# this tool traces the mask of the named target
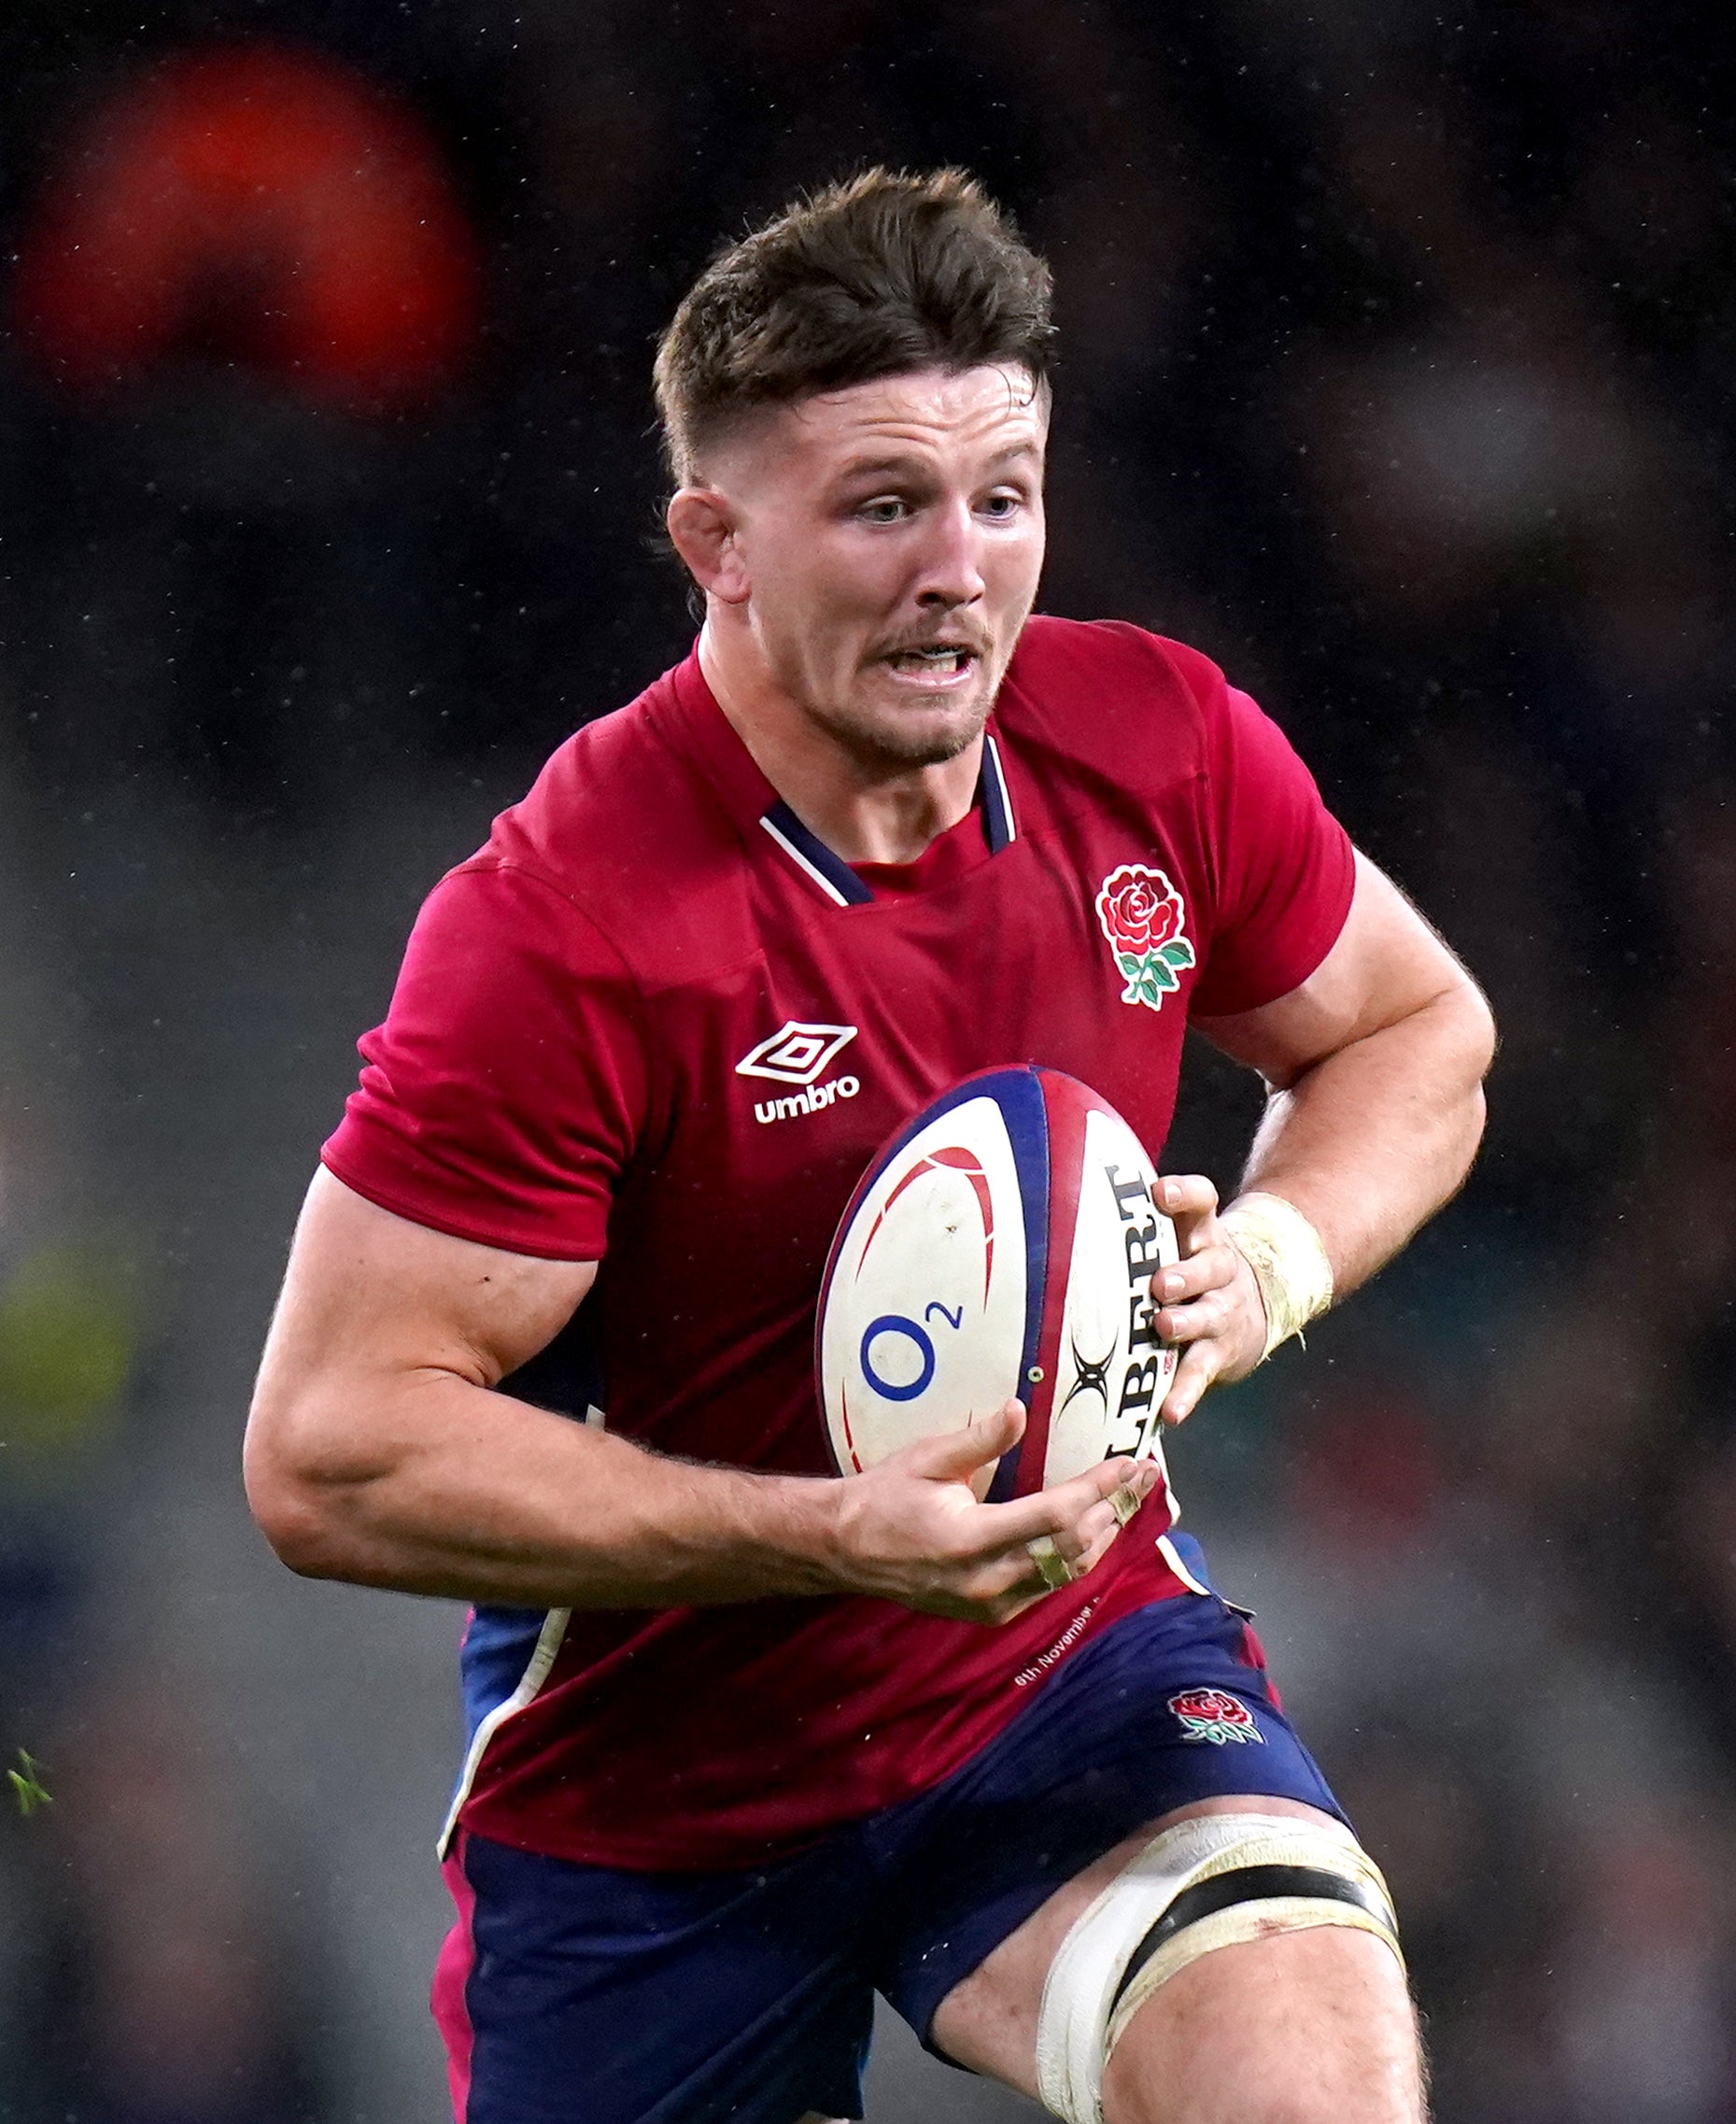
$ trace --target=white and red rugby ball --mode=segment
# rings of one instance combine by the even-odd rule
[[[1029,1411],[1024,1436],[977,1484],[990,1502],[1037,1492],[1117,1453],[1162,1458],[1157,1415],[1178,1358],[1156,1339],[1149,1284],[1155,1269],[1179,1258],[1173,1225],[1155,1204],[1156,1169],[1130,1126],[1088,1086],[1059,1071],[1025,1065],[967,1077],[909,1121],[872,1160],[841,1219],[822,1283],[816,1337],[817,1386],[836,1465],[841,1473],[860,1472],[919,1438],[955,1429],[1017,1396]]]

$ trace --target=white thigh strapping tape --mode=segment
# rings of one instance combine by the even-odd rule
[[[1163,1832],[1142,1849],[1074,1923],[1050,1968],[1039,2012],[1036,2062],[1041,2100],[1051,2112],[1070,2124],[1102,2124],[1101,2089],[1107,2059],[1138,2006],[1178,1968],[1215,1947],[1270,1933],[1324,1925],[1351,1925],[1373,1932],[1396,1947],[1396,1929],[1382,1876],[1348,1830],[1332,1822],[1251,1813],[1193,1817]],[[1264,1866],[1307,1869],[1342,1877],[1368,1898],[1371,1908],[1324,1897],[1288,1895],[1235,1903],[1186,1925],[1152,1954],[1122,1991],[1128,1965],[1178,1896],[1217,1875]]]

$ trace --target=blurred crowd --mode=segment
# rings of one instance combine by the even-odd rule
[[[169,0],[154,10],[18,0],[0,18],[0,1753],[50,1796],[0,1789],[0,2119],[6,2124],[406,2124],[426,2103],[354,2095],[332,2029],[340,1977],[395,1921],[368,1898],[305,1922],[297,1897],[320,1862],[277,1822],[233,1692],[178,1655],[160,1561],[176,1547],[268,1702],[295,1672],[242,1536],[233,1466],[243,1360],[202,1361],[220,1286],[235,1352],[256,1341],[292,1206],[416,899],[574,723],[619,704],[685,648],[691,615],[656,532],[651,339],[713,243],[801,188],[868,161],[971,166],[1051,258],[1062,333],[1046,608],[1131,618],[1206,648],[1286,724],[1354,836],[1416,897],[1489,988],[1503,1029],[1487,1154],[1467,1192],[1383,1280],[1176,1440],[1176,1482],[1229,1591],[1252,1596],[1291,1706],[1399,1896],[1447,2124],[1718,2124],[1736,2116],[1736,841],[1730,524],[1736,491],[1732,50],[1722,9],[1623,0],[1324,0],[1150,8],[1130,0],[721,0],[717,6]],[[1232,1182],[1254,1093],[1200,1055],[1169,1157]],[[296,1119],[258,1199],[232,1183],[282,1112]],[[143,1542],[137,1501],[202,1501]],[[313,1768],[308,1811],[342,1809],[334,1772]]]

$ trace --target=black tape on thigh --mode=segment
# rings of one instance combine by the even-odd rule
[[[1383,1931],[1390,1931],[1390,1917],[1375,1889],[1337,1872],[1297,1865],[1274,1863],[1235,1869],[1206,1878],[1180,1891],[1152,1926],[1133,1955],[1110,2003],[1111,2015],[1138,1972],[1165,1943],[1193,1923],[1237,1904],[1297,1897],[1337,1901],[1362,1909],[1376,1919]]]

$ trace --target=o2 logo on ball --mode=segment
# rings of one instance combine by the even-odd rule
[[[1023,1437],[972,1480],[979,1495],[1001,1499],[1066,1480],[1114,1454],[1161,1458],[1158,1415],[1176,1361],[1158,1337],[1150,1280],[1176,1257],[1175,1231],[1154,1199],[1155,1168],[1126,1122],[1087,1087],[1059,1072],[1026,1064],[974,1075],[936,1100],[876,1154],[845,1211],[822,1281],[816,1338],[816,1388],[834,1463],[841,1474],[860,1472],[916,1440],[957,1428],[1018,1398],[1027,1412]]]
[[[868,1385],[884,1399],[909,1402],[923,1394],[933,1381],[938,1365],[934,1341],[923,1326],[902,1315],[882,1315],[871,1322],[864,1332],[858,1354],[859,1366]],[[926,1308],[925,1318],[932,1320],[938,1314],[954,1333],[962,1327],[963,1309],[950,1310],[935,1300]],[[913,1354],[916,1361],[913,1376],[906,1379],[900,1375],[910,1369],[910,1357]],[[888,1364],[885,1345],[890,1340],[896,1352]],[[876,1344],[881,1344],[881,1364],[875,1358]]]
[[[1019,1353],[1024,1344],[1027,1286],[1016,1157],[989,1099],[965,1101],[916,1133],[891,1163],[876,1168],[851,1216],[831,1277],[831,1303],[823,1309],[819,1357],[833,1451],[842,1471],[860,1471],[906,1445],[1003,1405],[1017,1390]]]

